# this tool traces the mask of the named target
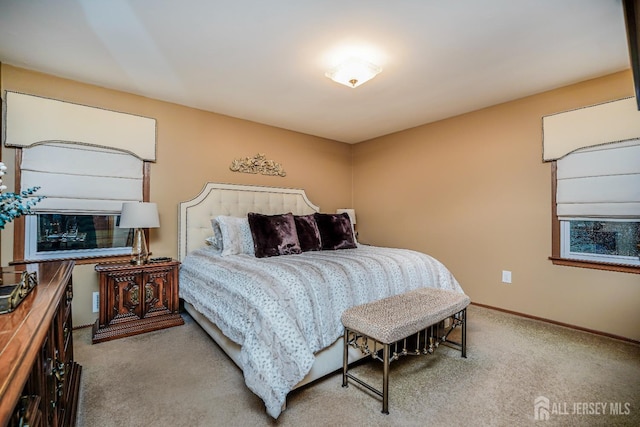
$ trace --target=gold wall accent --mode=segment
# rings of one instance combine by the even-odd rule
[[[246,157],[242,159],[234,159],[231,164],[230,170],[234,172],[238,172],[256,174],[285,177],[286,173],[281,165],[273,160],[268,160],[265,154],[260,153],[253,157]]]

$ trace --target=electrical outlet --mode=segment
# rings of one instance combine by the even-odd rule
[[[99,312],[99,292],[93,292],[92,296],[93,298],[93,313],[95,313]]]
[[[502,282],[507,284],[511,284],[512,282],[512,272],[503,270],[502,273]]]

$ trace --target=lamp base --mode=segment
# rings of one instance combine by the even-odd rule
[[[149,255],[144,234],[144,230],[140,228],[136,228],[134,232],[134,238],[132,248],[132,258],[130,261],[131,264],[140,265],[148,263],[148,259]]]

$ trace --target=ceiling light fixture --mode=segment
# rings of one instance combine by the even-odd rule
[[[359,86],[374,77],[382,71],[382,69],[374,64],[358,58],[351,58],[324,74],[328,77],[338,83],[354,88]]]

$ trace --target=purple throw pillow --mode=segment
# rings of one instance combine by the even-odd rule
[[[254,243],[255,256],[259,258],[282,255],[297,254],[301,253],[301,249],[293,216],[291,213],[278,215],[266,215],[255,213],[248,213],[248,219]]]
[[[322,249],[321,238],[320,233],[313,213],[308,215],[294,216],[295,224],[301,249],[303,252],[310,251],[318,251]]]
[[[316,213],[314,214],[319,231],[323,250],[348,249],[353,248],[357,248],[350,219],[347,213],[335,214],[328,214]]]

